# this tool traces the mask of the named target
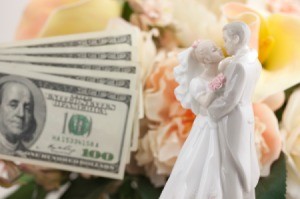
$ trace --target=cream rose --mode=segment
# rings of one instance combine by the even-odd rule
[[[270,172],[270,168],[273,162],[279,157],[281,149],[281,141],[279,129],[278,121],[274,113],[266,104],[260,103],[253,103],[253,107],[255,119],[255,141],[260,168],[261,176],[268,176]]]
[[[283,152],[285,153],[287,161],[287,169],[288,173],[287,182],[287,194],[288,198],[293,199],[298,199],[300,195],[300,88],[291,95],[285,110],[284,110],[281,127],[281,131],[283,142]]]

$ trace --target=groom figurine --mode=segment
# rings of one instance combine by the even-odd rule
[[[231,57],[224,60],[226,66],[223,72],[226,78],[225,92],[211,104],[208,109],[208,113],[213,120],[217,122],[220,134],[221,160],[221,175],[223,195],[223,199],[255,199],[255,187],[259,179],[259,169],[254,140],[254,118],[251,99],[257,81],[261,70],[261,65],[257,57],[257,52],[249,48],[248,44],[250,37],[250,31],[247,25],[242,22],[233,22],[226,25],[223,29],[223,35],[226,51]]]

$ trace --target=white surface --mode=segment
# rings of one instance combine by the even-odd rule
[[[30,0],[0,0],[0,43],[13,41],[14,40],[15,32],[25,7],[29,1]]]

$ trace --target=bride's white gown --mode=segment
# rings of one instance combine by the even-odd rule
[[[179,85],[175,90],[175,95],[184,108],[190,109],[198,115],[195,120],[189,135],[180,153],[167,183],[159,199],[255,199],[255,187],[259,179],[259,167],[256,154],[254,140],[254,118],[251,100],[252,95],[261,70],[261,66],[258,60],[256,51],[248,49],[242,49],[234,56],[224,72],[227,84],[221,94],[214,101],[209,104],[207,100],[212,100],[208,98],[208,81],[195,77],[196,72],[189,68],[189,59],[183,59],[188,56],[189,49],[179,56],[181,65],[174,70],[175,74],[175,78]],[[208,108],[210,115],[218,116],[219,119],[217,123],[212,122],[206,114]],[[186,85],[190,85],[189,89]],[[191,78],[190,84],[188,83]]]
[[[195,120],[193,126],[187,139],[183,146],[167,183],[159,199],[222,199],[221,180],[220,172],[221,156],[220,146],[222,146],[222,137],[220,137],[217,126],[209,117],[205,116],[203,107],[199,114]],[[202,79],[198,78],[196,80],[191,82],[191,86],[190,95],[197,97],[197,103],[202,102],[205,100],[208,91],[207,86],[208,82]],[[199,93],[192,93],[197,91]]]

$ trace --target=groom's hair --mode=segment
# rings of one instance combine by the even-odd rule
[[[239,44],[242,45],[247,45],[249,41],[251,32],[250,31],[249,27],[243,22],[236,21],[238,22],[233,22],[228,24],[224,26],[223,31],[226,31],[227,34],[232,37],[232,36],[237,35],[239,38],[240,39]]]

